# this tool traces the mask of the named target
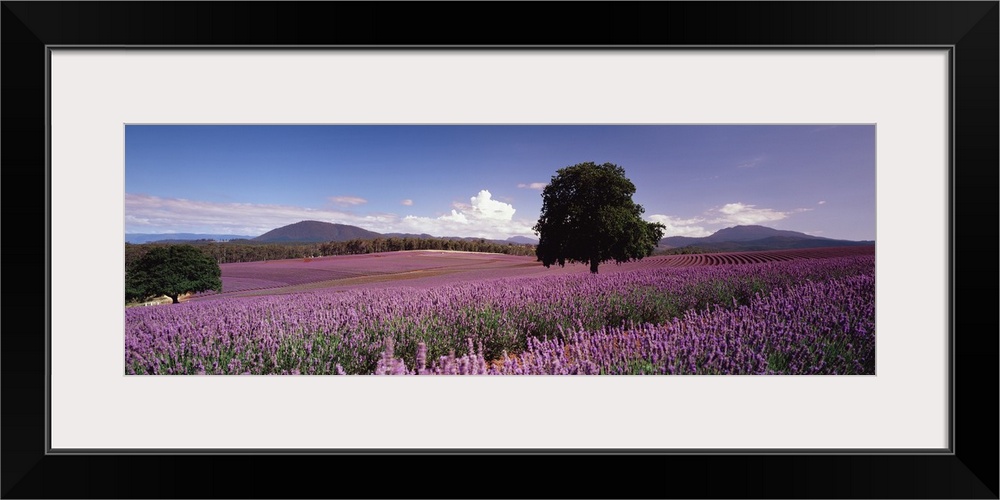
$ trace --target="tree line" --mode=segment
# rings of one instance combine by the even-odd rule
[[[226,242],[220,242],[212,240],[196,240],[184,242],[198,247],[204,253],[212,257],[219,264],[271,260],[311,258],[340,255],[350,255],[409,250],[446,250],[494,253],[512,255],[535,256],[535,246],[529,244],[501,243],[488,241],[484,239],[472,240],[457,240],[438,238],[389,237],[372,239],[355,239],[342,242],[302,243],[252,243],[247,240],[237,240]],[[137,244],[125,243],[125,258],[126,268],[153,248],[172,245],[174,243],[151,243]]]

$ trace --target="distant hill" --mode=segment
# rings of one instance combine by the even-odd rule
[[[274,229],[252,239],[253,242],[262,243],[280,243],[299,242],[304,243],[335,242],[348,241],[354,239],[374,239],[383,235],[354,226],[316,221],[303,221]]]
[[[382,237],[399,238],[429,239],[434,238],[434,236],[424,233],[419,234],[409,233],[383,233]]]
[[[250,239],[254,236],[242,235],[204,234],[194,233],[162,233],[158,234],[146,233],[125,233],[125,242],[137,244],[153,242],[174,243],[197,240],[229,241],[235,239]]]
[[[506,242],[520,244],[527,244],[536,245],[540,242],[537,238],[533,238],[521,236],[514,236],[507,239]]]
[[[829,247],[838,246],[855,246],[874,245],[874,241],[861,241],[839,240],[814,236],[799,232],[773,229],[765,226],[753,225],[726,228],[706,237],[689,237],[675,236],[661,239],[658,246],[662,249],[674,249],[690,247],[709,252],[773,250]]]
[[[826,239],[820,237],[814,236],[799,232],[784,230],[780,230],[758,225],[749,225],[745,226],[738,226],[722,229],[710,236],[705,238],[710,242],[719,242],[750,241],[773,237],[781,237],[801,239]]]

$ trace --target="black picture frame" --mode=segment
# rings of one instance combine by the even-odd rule
[[[7,289],[0,355],[2,371],[2,497],[7,498],[151,498],[464,497],[669,498],[998,498],[997,314],[996,245],[998,238],[998,46],[999,2],[662,2],[568,3],[418,2],[3,2],[0,10],[3,144],[0,155],[6,181],[4,215],[8,239],[2,250],[6,262],[45,275]],[[311,455],[293,454],[49,454],[46,439],[46,369],[50,237],[47,202],[47,46],[91,46],[462,46],[715,47],[951,47],[953,108],[951,239],[952,445],[949,453],[923,454],[735,454],[709,453],[674,455],[508,453]],[[373,484],[362,481],[360,472],[374,470],[385,479]],[[575,472],[571,478],[556,473],[554,463]],[[319,467],[327,471],[323,476],[306,473]]]

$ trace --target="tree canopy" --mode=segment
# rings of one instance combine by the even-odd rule
[[[557,262],[562,267],[566,261],[589,263],[591,273],[597,273],[599,264],[611,260],[620,263],[651,255],[661,237],[666,226],[659,223],[647,222],[642,219],[643,207],[633,202],[632,197],[636,190],[634,185],[625,175],[623,167],[610,163],[598,165],[591,161],[559,169],[542,192],[543,204],[540,217],[533,229],[539,235],[540,241],[536,249],[536,257],[546,268]]]
[[[179,303],[179,296],[186,293],[213,290],[222,292],[221,269],[213,258],[191,245],[170,245],[151,248],[143,255],[126,266],[125,279],[125,300],[140,300],[151,296],[166,295],[175,303]]]

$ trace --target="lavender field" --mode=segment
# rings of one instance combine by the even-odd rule
[[[253,276],[243,271],[233,289],[171,306],[129,308],[125,310],[125,374],[538,374],[875,374],[875,278],[874,247],[821,252],[775,251],[772,259],[756,257],[734,265],[732,257],[680,266],[678,257],[649,258],[622,266],[607,266],[607,273],[592,275],[582,268],[546,269],[528,259],[510,256],[490,258],[479,255],[423,256],[423,261],[384,258],[384,274],[399,277],[370,283],[343,275],[303,273],[301,264],[286,262],[275,265],[255,283],[259,296],[237,296]],[[312,283],[316,289],[291,293],[289,286]],[[344,260],[326,264],[328,268],[350,270]],[[425,273],[408,280],[399,273]],[[355,272],[354,278],[379,276]]]

